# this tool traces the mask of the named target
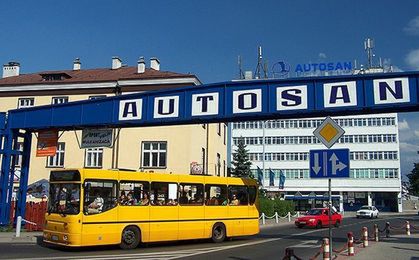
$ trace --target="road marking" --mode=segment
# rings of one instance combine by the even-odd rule
[[[281,240],[313,233],[325,231],[325,229],[317,229],[291,235],[288,235],[281,238],[277,238],[263,239],[259,240],[236,245],[221,246],[214,248],[209,247],[207,248],[189,249],[176,251],[162,252],[141,253],[125,254],[99,255],[87,255],[55,257],[48,257],[30,258],[34,260],[55,259],[82,259],[80,260],[107,259],[112,260],[116,258],[119,259],[153,259],[157,260],[168,259],[177,259],[192,256],[209,253],[232,249],[249,246]],[[347,227],[359,224],[372,222],[377,220],[375,219],[369,219],[371,220],[362,221],[355,223],[343,225],[340,227]],[[15,258],[15,260],[25,260],[29,258],[19,258]],[[381,220],[385,220],[390,218],[381,218]],[[302,243],[303,245],[306,243]]]

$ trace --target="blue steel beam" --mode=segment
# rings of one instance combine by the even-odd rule
[[[44,106],[9,111],[8,127],[15,129],[28,129],[32,131],[39,129],[54,128],[62,130],[80,129],[88,127],[130,127],[193,124],[217,122],[230,122],[248,120],[277,119],[359,114],[419,111],[418,96],[418,82],[419,72],[394,73],[358,75],[271,80],[234,81],[171,90],[157,91],[111,97],[104,99],[73,102],[64,104]]]

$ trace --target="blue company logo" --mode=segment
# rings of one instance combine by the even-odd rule
[[[285,76],[290,72],[291,68],[290,64],[287,63],[283,61],[280,61],[276,63],[272,66],[272,72],[274,76]]]
[[[352,63],[350,62],[331,62],[327,63],[315,63],[301,64],[297,64],[295,71],[297,73],[309,72],[324,71],[351,71],[352,69]]]

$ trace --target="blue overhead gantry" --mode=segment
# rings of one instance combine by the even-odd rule
[[[42,106],[9,111],[0,115],[0,130],[2,162],[0,181],[0,224],[9,224],[9,219],[15,161],[18,155],[22,155],[22,163],[16,216],[24,216],[29,169],[31,141],[32,133],[45,129],[68,130],[78,130],[88,128],[113,128],[157,126],[241,121],[332,116],[379,113],[419,111],[419,72],[405,72],[401,73],[374,74],[268,80],[233,81],[199,86],[118,96],[103,99],[81,101],[55,105]],[[24,138],[23,152],[17,151],[17,138]]]

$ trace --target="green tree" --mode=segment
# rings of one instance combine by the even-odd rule
[[[418,196],[419,194],[419,163],[414,163],[414,168],[411,172],[411,173],[406,176],[408,177],[410,186],[409,189],[410,194]]]
[[[250,168],[252,164],[249,159],[248,152],[248,151],[244,142],[244,138],[240,137],[238,141],[237,149],[236,150],[234,156],[233,154],[233,158],[232,165],[233,163],[232,175],[236,177],[241,177],[254,178],[253,174],[251,172]]]

